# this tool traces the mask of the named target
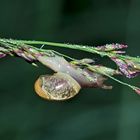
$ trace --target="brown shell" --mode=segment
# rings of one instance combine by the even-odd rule
[[[57,73],[53,75],[43,75],[38,78],[35,83],[35,90],[38,95],[43,98],[50,100],[65,100],[69,99],[73,97],[77,94],[78,94],[78,93],[81,88],[77,81],[74,79],[69,75],[65,73]]]

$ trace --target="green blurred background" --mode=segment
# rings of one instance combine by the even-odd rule
[[[115,86],[111,91],[99,89],[84,89],[74,98],[64,102],[51,102],[43,100],[35,94],[33,87],[34,82],[38,76],[47,73],[52,73],[52,71],[40,65],[39,68],[34,67],[19,58],[6,57],[0,60],[0,140],[133,140],[140,140],[140,96],[136,95],[133,91],[111,80],[108,81]],[[96,46],[115,42],[127,44],[129,47],[127,53],[136,56],[140,54],[139,44],[140,30],[140,0],[0,0],[0,37],[5,38],[39,40],[92,45]],[[59,51],[78,58],[88,57],[95,58],[95,56],[87,53],[65,49],[56,49]],[[123,80],[138,85],[140,82],[139,78],[135,78],[134,80],[122,79]],[[105,59],[100,59],[101,63],[110,63],[110,61]]]

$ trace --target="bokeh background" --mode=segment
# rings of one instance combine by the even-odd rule
[[[47,73],[52,73],[52,71],[40,65],[39,68],[34,67],[23,60],[19,58],[6,57],[0,60],[0,140],[82,140],[140,140],[140,96],[136,95],[133,91],[111,80],[107,81],[114,86],[113,90],[108,91],[100,89],[84,89],[73,99],[63,102],[51,102],[43,100],[35,94],[33,87],[34,82],[38,76]],[[128,54],[138,56],[140,53],[139,45],[140,41],[140,0],[0,0],[0,37],[5,38],[39,40],[91,45],[96,46],[115,42],[127,44],[129,47],[127,51]],[[83,52],[66,49],[56,49],[56,50],[78,58],[88,57],[95,58],[96,56]],[[120,79],[124,81],[139,85],[140,81],[138,77],[133,80]],[[102,63],[110,64],[110,61],[105,58],[96,60]],[[49,46],[44,47],[49,48]]]

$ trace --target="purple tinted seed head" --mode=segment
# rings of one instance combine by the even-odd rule
[[[2,58],[6,56],[6,54],[0,52],[0,58]]]

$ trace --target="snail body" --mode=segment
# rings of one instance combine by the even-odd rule
[[[71,98],[78,94],[81,88],[81,87],[77,81],[69,75],[65,73],[57,72],[59,73],[56,73],[52,75],[43,75],[38,78],[35,83],[35,90],[38,95],[43,98],[50,100],[66,100]]]
[[[90,87],[92,88],[99,87],[105,89],[110,89],[113,87],[105,85],[104,82],[106,78],[102,75],[98,73],[95,73],[86,68],[81,68],[75,64],[67,62],[63,57],[57,56],[53,56],[49,57],[45,55],[35,55],[39,62],[50,68],[57,73],[56,73],[52,75],[43,75],[38,78],[35,83],[35,90],[38,95],[43,98],[50,100],[56,100],[60,101],[63,100],[67,100],[73,97],[78,94],[81,88],[86,88]],[[84,63],[92,63],[94,62],[88,59],[83,59]]]

